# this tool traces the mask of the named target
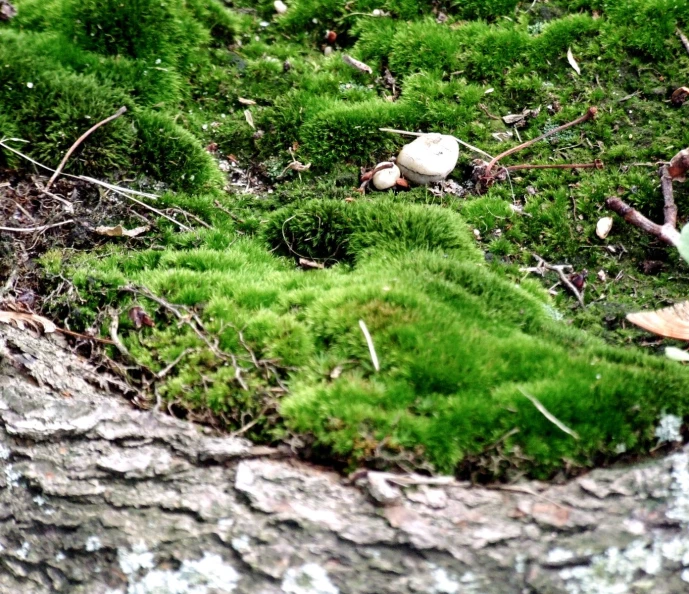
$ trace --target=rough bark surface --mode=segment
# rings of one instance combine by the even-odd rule
[[[160,594],[165,593],[311,594],[362,593],[514,594],[520,593],[619,594],[627,592],[680,593],[689,591],[689,452],[684,450],[639,466],[594,471],[585,477],[561,486],[526,483],[499,490],[456,484],[397,485],[378,472],[367,475],[365,489],[351,485],[337,475],[290,460],[272,459],[243,440],[220,436],[162,414],[137,411],[118,395],[106,393],[106,380],[51,339],[3,326],[0,334],[0,593]]]

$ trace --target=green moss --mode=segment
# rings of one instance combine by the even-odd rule
[[[655,170],[630,164],[665,160],[689,142],[685,111],[667,103],[669,92],[686,81],[687,57],[673,30],[687,24],[687,0],[518,3],[513,0],[433,2],[409,0],[292,0],[286,14],[277,16],[271,0],[236,0],[231,11],[215,0],[96,2],[18,0],[19,16],[0,30],[0,134],[29,140],[23,150],[54,165],[74,139],[94,122],[126,104],[129,114],[96,132],[68,163],[68,171],[100,175],[126,171],[127,178],[148,176],[169,186],[156,207],[185,209],[212,227],[181,233],[161,219],[151,248],[135,252],[114,245],[90,255],[50,252],[41,259],[46,275],[70,276],[85,303],[55,294],[48,313],[83,327],[102,322],[97,310],[115,302],[124,312],[134,299],[116,288],[132,283],[146,286],[169,301],[194,309],[221,355],[152,300],[135,298],[154,317],[155,327],[136,331],[123,314],[120,335],[138,362],[158,371],[182,356],[157,389],[169,402],[235,430],[252,423],[246,434],[262,442],[302,438],[312,454],[352,467],[361,464],[384,466],[394,459],[445,472],[479,469],[488,479],[523,472],[540,477],[614,460],[621,448],[640,456],[656,445],[654,429],[662,413],[687,415],[686,369],[636,349],[645,335],[622,324],[630,309],[658,306],[686,297],[686,268],[649,237],[617,220],[605,242],[594,234],[607,196],[618,195],[654,220],[663,220]],[[442,194],[422,187],[402,193],[356,194],[361,169],[393,155],[406,140],[377,130],[384,127],[452,133],[494,155],[513,145],[580,116],[593,103],[599,107],[597,119],[505,159],[505,164],[605,161],[603,171],[514,170],[508,183],[495,184],[484,196]],[[527,279],[534,255],[589,272],[585,310],[580,310],[553,273]],[[251,193],[221,191],[227,182],[204,147],[214,143],[219,157],[251,171]],[[549,422],[523,393],[530,394],[580,436],[577,441]],[[500,116],[540,107],[540,114],[515,132]],[[467,187],[474,155],[463,149],[453,178]],[[361,73],[342,62],[344,52],[368,62],[374,73]],[[369,328],[381,365],[376,371],[358,321]],[[678,184],[675,193],[681,214],[689,211],[689,191]],[[659,261],[664,269],[658,277],[643,276],[646,260]],[[324,269],[303,270],[294,264],[302,257],[325,265]],[[338,32],[331,56],[324,55],[327,29]],[[484,452],[500,439],[497,463],[489,465]],[[284,169],[295,159],[312,167],[300,173]],[[578,76],[567,61],[571,48],[582,71]],[[500,142],[495,134],[510,131],[514,140]]]

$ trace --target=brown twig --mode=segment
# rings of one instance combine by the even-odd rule
[[[576,298],[581,307],[584,308],[585,304],[582,293],[577,289],[569,279],[564,269],[572,269],[572,265],[552,265],[536,254],[532,254],[534,258],[539,262],[537,267],[524,268],[520,269],[523,272],[533,272],[543,276],[545,270],[553,271],[557,273],[561,281]]]
[[[677,27],[676,32],[682,43],[687,52],[688,54],[689,52],[689,38],[687,38],[685,34],[678,28]]]
[[[603,169],[603,162],[600,160],[596,160],[592,163],[572,164],[546,164],[536,165],[524,164],[505,167],[509,171],[536,169],[583,169],[588,168]]]
[[[97,123],[79,137],[67,152],[47,183],[45,190],[49,190],[53,183],[57,178],[66,164],[69,158],[84,140],[96,130],[102,126],[122,116],[127,110],[126,106],[122,106],[116,113]]]
[[[511,148],[496,156],[487,164],[483,175],[488,178],[492,169],[497,162],[506,157],[522,150],[548,137],[585,122],[595,117],[597,109],[594,105],[588,109],[586,113],[571,122],[565,124],[551,130],[533,139]]]
[[[58,327],[56,331],[63,334],[76,338],[98,342],[105,344],[115,345],[115,343],[111,340],[93,336],[91,336],[64,329]]]
[[[214,200],[214,205],[220,210],[229,216],[234,220],[239,223],[244,224],[245,220],[239,217],[223,206],[222,206],[218,200]]]
[[[673,179],[668,165],[663,165],[659,171],[662,192],[664,200],[664,224],[660,225],[652,221],[617,197],[611,197],[606,200],[606,207],[620,215],[627,222],[671,245],[678,245],[681,236],[677,228],[677,217],[678,211],[675,203],[672,183]]]

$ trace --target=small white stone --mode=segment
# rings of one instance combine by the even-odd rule
[[[596,232],[597,236],[601,239],[606,239],[613,225],[613,219],[610,217],[604,217],[599,219],[596,226]]]
[[[398,166],[389,162],[382,162],[375,166],[378,167],[389,164],[393,167],[382,169],[374,174],[372,178],[372,185],[378,190],[386,190],[393,187],[398,179],[402,176]]]
[[[422,185],[443,180],[453,171],[459,156],[459,147],[457,142],[452,136],[437,134],[425,134],[402,148],[397,159],[397,165],[404,176],[415,183]]]
[[[333,51],[333,50],[332,46],[326,46],[324,49],[324,54],[326,57],[332,55]]]
[[[28,82],[27,85],[28,88],[31,89],[34,87],[34,83],[30,82]]]
[[[377,17],[382,16],[383,12],[381,9],[374,9],[372,12],[372,16],[373,16]]]
[[[278,14],[282,14],[286,13],[288,8],[286,4],[280,0],[275,0],[274,5],[275,10]]]

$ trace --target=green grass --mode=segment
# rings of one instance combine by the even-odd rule
[[[214,0],[107,2],[18,0],[19,17],[0,28],[0,135],[27,139],[22,150],[52,166],[84,129],[126,104],[129,114],[94,133],[69,162],[67,172],[161,182],[170,189],[155,206],[186,208],[212,227],[182,234],[161,219],[157,234],[139,249],[115,243],[95,253],[50,252],[42,257],[47,284],[65,274],[74,282],[83,301],[57,296],[47,311],[76,329],[105,323],[99,312],[108,304],[121,308],[120,335],[137,362],[157,372],[177,360],[156,391],[176,408],[263,442],[290,441],[315,459],[350,468],[361,464],[469,472],[499,479],[522,471],[541,478],[613,461],[619,453],[644,454],[657,444],[654,432],[661,414],[688,415],[685,368],[638,349],[646,335],[623,325],[626,311],[681,299],[687,292],[686,269],[672,252],[618,220],[606,242],[594,236],[605,198],[617,194],[655,220],[662,220],[662,207],[654,168],[631,164],[667,159],[688,143],[687,107],[673,108],[666,99],[689,75],[689,58],[673,31],[688,24],[688,0],[520,3],[510,0],[448,2],[293,0],[286,15],[275,15],[271,2],[236,1],[231,10]],[[606,162],[602,172],[530,171],[512,174],[511,184],[496,184],[484,196],[438,196],[423,187],[399,194],[357,195],[359,169],[392,156],[405,139],[378,131],[380,126],[451,133],[495,155],[509,146],[493,134],[512,130],[498,116],[541,107],[541,112],[518,131],[524,141],[583,114],[591,104],[599,107],[598,119],[555,136],[505,162]],[[533,264],[533,254],[591,272],[584,311],[561,289],[555,299],[519,268]],[[270,189],[257,195],[223,192],[224,176],[204,147],[211,143],[253,170]],[[119,290],[132,283],[198,313],[217,350],[155,302]],[[156,328],[135,331],[125,312],[135,300],[153,314]],[[580,437],[575,439],[547,420],[524,394],[533,396]],[[371,77],[342,63],[343,51],[367,62],[375,72]],[[475,155],[463,151],[453,178],[467,181]],[[382,367],[376,372],[358,320],[369,328]],[[651,278],[638,271],[645,260],[661,260],[665,271]],[[334,55],[323,55],[328,28],[338,32]],[[312,168],[300,174],[284,169],[294,156]],[[676,188],[680,213],[689,212],[689,192]],[[326,265],[324,269],[302,270],[296,265],[301,257]],[[577,76],[565,58],[570,47],[583,72]],[[387,68],[395,79],[395,95],[382,76]]]

